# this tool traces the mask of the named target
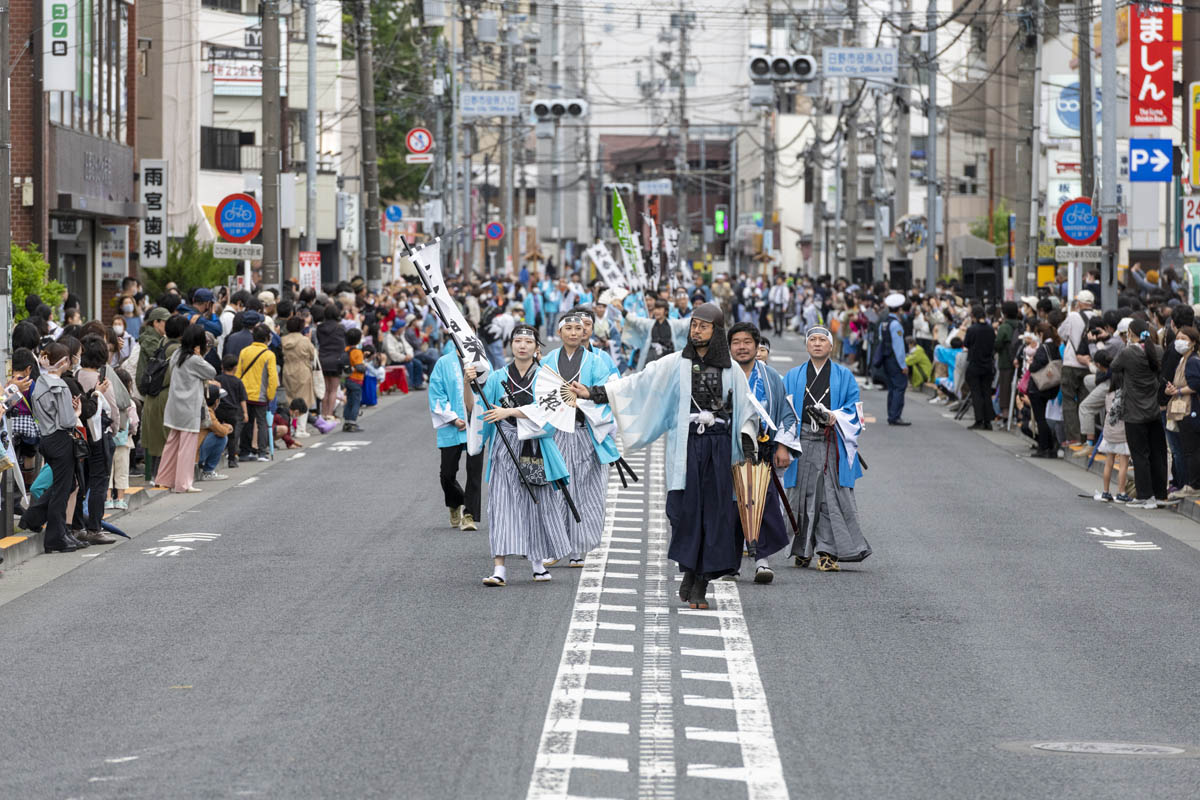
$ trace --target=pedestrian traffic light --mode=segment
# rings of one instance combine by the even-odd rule
[[[728,206],[724,204],[719,204],[715,207],[714,216],[714,232],[716,236],[724,236],[728,234],[727,226]]]
[[[751,56],[748,66],[751,80],[755,82],[784,81],[808,82],[817,79],[817,63],[815,57],[807,54],[787,55],[767,55]]]
[[[530,106],[532,114],[540,121],[551,121],[565,118],[572,119],[578,119],[588,115],[588,102],[581,98],[563,98],[561,99],[535,99]]]

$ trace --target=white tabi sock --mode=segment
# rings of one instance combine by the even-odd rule
[[[506,580],[506,567],[502,565],[494,566],[492,574],[502,579]]]
[[[756,568],[769,568],[768,562],[767,558],[758,558],[755,562]]]
[[[534,575],[538,575],[542,573],[548,571],[544,565],[541,560],[536,560],[530,559],[532,570]]]

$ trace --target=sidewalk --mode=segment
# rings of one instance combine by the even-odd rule
[[[43,539],[45,531],[34,533],[17,529],[12,536],[0,538],[0,574],[44,553]],[[170,490],[153,486],[145,481],[143,473],[130,474],[130,487],[125,494],[129,506],[128,510],[107,510],[103,518],[107,522],[119,528],[122,520],[171,494]],[[296,451],[275,451],[273,460],[268,462],[241,462],[237,470],[219,469],[230,476],[228,481],[207,481],[196,483],[204,492],[199,497],[218,494],[225,489],[234,486],[272,466],[286,460],[288,452],[305,452],[301,449]],[[378,405],[362,409],[364,414],[372,414],[391,405],[406,395],[399,393],[380,395]],[[321,434],[311,427],[312,436],[302,441],[306,446],[329,439],[342,432],[339,427],[329,434]],[[103,549],[105,545],[94,546]]]
[[[1083,445],[1078,445],[1068,448],[1059,448],[1059,452],[1064,454],[1061,461],[1094,474],[1099,478],[1103,474],[1104,462],[1103,457],[1099,456],[1089,465],[1093,448]],[[1184,499],[1168,510],[1200,523],[1200,499]],[[994,426],[993,432],[1007,435],[1012,439],[1014,452],[1020,458],[1026,457],[1021,451],[1032,442],[1022,435],[1015,427],[1010,431],[1001,426]],[[969,408],[962,420],[953,420],[956,403],[952,403],[948,406],[935,406],[941,410],[943,418],[948,418],[965,429],[973,422],[973,415]],[[910,393],[926,397],[934,396],[933,392],[924,387],[919,392],[913,392],[910,386]],[[1132,481],[1134,470],[1131,463],[1128,472],[1128,481]],[[1098,479],[1096,487],[1101,487]]]

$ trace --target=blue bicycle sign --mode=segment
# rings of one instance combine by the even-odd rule
[[[1091,201],[1087,198],[1075,198],[1062,204],[1057,214],[1056,225],[1062,239],[1073,245],[1087,245],[1093,243],[1099,238],[1101,231],[1101,220],[1092,212]]]
[[[242,193],[235,193],[224,198],[217,207],[214,218],[218,234],[226,241],[237,243],[249,242],[261,231],[262,215],[259,205],[252,196]]]

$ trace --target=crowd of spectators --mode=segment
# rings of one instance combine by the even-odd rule
[[[128,277],[105,320],[85,320],[76,297],[26,297],[22,318],[12,329],[12,372],[4,393],[5,419],[20,480],[19,528],[45,532],[43,543],[49,553],[114,542],[104,512],[127,509],[131,475],[141,474],[146,484],[184,493],[203,491],[197,483],[225,480],[244,461],[271,461],[277,449],[301,448],[314,431],[358,431],[361,407],[374,405],[381,392],[423,389],[426,372],[442,351],[440,330],[421,290],[400,279],[378,292],[368,292],[361,278],[316,290],[287,283],[282,291],[230,291],[225,287],[168,287],[160,297],[150,299],[136,279]]]

